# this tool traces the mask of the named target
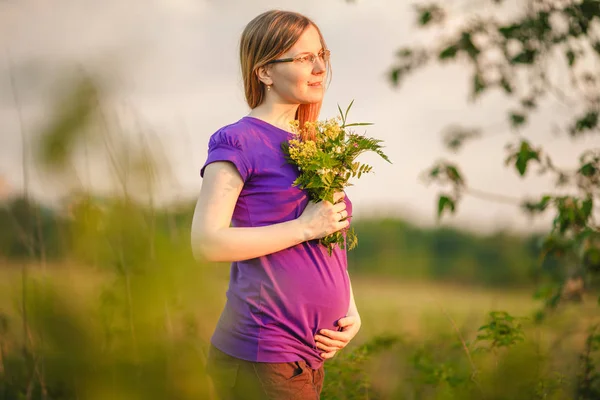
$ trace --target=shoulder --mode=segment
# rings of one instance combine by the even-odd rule
[[[243,118],[238,121],[220,128],[210,137],[209,144],[209,149],[226,146],[240,150],[256,150],[269,144],[269,132],[263,127],[255,122],[250,118]]]

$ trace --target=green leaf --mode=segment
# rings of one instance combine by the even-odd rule
[[[531,160],[535,160],[539,161],[539,152],[532,149],[527,141],[523,140],[519,150],[516,154],[516,158],[515,165],[520,175],[524,176],[528,164]]]
[[[390,79],[394,85],[398,85],[400,81],[400,76],[401,70],[397,68],[395,68],[391,70],[390,75]]]
[[[570,132],[572,136],[574,136],[585,131],[591,130],[597,128],[599,119],[599,115],[598,111],[592,110],[587,112],[583,116],[576,120],[575,124],[570,128]]]
[[[419,18],[419,21],[420,25],[424,26],[431,22],[433,18],[432,13],[430,10],[426,10],[422,12]]]
[[[590,196],[590,198],[588,198],[582,202],[581,210],[583,215],[584,220],[587,220],[591,215],[593,208],[593,200]]]
[[[419,5],[415,6],[418,17],[418,24],[423,27],[429,25],[433,23],[439,23],[443,21],[445,17],[445,13],[443,9],[439,5],[435,4],[428,4],[423,6]]]
[[[458,51],[458,45],[454,44],[447,47],[441,51],[438,57],[441,60],[451,59],[455,57]]]
[[[480,53],[480,51],[475,45],[472,40],[471,32],[463,32],[461,36],[460,43],[460,48],[466,52],[470,57],[471,59],[475,61]]]
[[[530,65],[534,63],[537,52],[536,50],[526,49],[526,50],[517,55],[512,59],[509,61],[513,64],[526,64]]]
[[[536,203],[532,202],[524,202],[522,206],[525,210],[531,213],[540,213],[546,210],[546,209],[552,200],[552,196],[546,195],[541,198],[539,202]]]
[[[515,112],[511,112],[510,115],[511,125],[515,128],[516,128],[525,124],[527,118],[525,114]]]
[[[342,124],[345,124],[345,121],[344,114],[339,104],[337,105],[340,115],[340,116],[342,120]]]
[[[501,27],[498,28],[498,32],[507,39],[515,38],[522,28],[523,27],[519,24],[514,24],[510,25]]]
[[[454,183],[458,185],[460,185],[464,184],[464,181],[461,175],[456,167],[452,165],[447,165],[446,168],[446,173],[449,179]]]
[[[589,178],[595,175],[597,171],[596,167],[591,163],[586,163],[580,168],[578,172],[582,175]]]
[[[449,197],[444,195],[439,196],[438,207],[438,219],[441,218],[442,214],[447,210],[451,213],[455,213],[455,201]]]
[[[513,93],[513,88],[509,80],[504,76],[503,75],[500,81],[500,85],[508,95]]]
[[[350,123],[352,124],[347,124],[343,125],[344,128],[348,127],[357,126],[367,126],[374,125],[374,123]]]
[[[574,51],[572,49],[568,49],[566,53],[566,56],[568,61],[568,65],[571,67],[575,64],[576,59],[576,55]]]
[[[481,93],[485,90],[487,86],[481,74],[477,73],[473,75],[473,95],[477,95]]]
[[[347,109],[344,117],[344,121],[348,120],[347,119],[347,116],[354,102],[354,98],[349,105]],[[345,121],[344,124],[345,126]]]

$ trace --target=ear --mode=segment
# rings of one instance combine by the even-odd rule
[[[268,86],[272,85],[273,83],[272,78],[271,80],[270,70],[269,66],[261,66],[256,72],[256,73],[260,81],[264,84]]]

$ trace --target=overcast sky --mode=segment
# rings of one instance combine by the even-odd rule
[[[274,8],[297,11],[308,15],[319,25],[332,52],[333,79],[327,92],[321,117],[334,117],[337,113],[337,104],[346,105],[355,99],[350,119],[375,123],[366,134],[384,140],[392,166],[371,155],[363,158],[374,166],[375,174],[365,176],[347,191],[354,204],[356,217],[394,213],[426,226],[435,223],[436,186],[427,187],[419,179],[419,174],[440,157],[459,161],[471,186],[485,191],[516,197],[541,193],[551,188],[549,181],[537,178],[522,180],[504,167],[504,144],[516,137],[508,129],[505,118],[508,102],[502,95],[491,93],[474,105],[467,102],[470,72],[466,65],[432,66],[414,75],[399,89],[394,89],[386,79],[386,72],[393,63],[395,50],[424,37],[415,26],[411,2],[395,0],[358,0],[350,4],[344,0],[149,0],[72,0],[0,0],[0,174],[15,191],[22,187],[21,146],[18,118],[9,79],[9,53],[23,112],[25,131],[31,136],[43,126],[52,95],[77,63],[110,81],[109,105],[117,109],[124,106],[133,111],[157,134],[176,174],[176,182],[163,194],[165,198],[194,198],[202,185],[199,170],[205,160],[209,136],[222,126],[238,120],[249,111],[245,103],[238,63],[238,41],[245,24],[261,12]],[[558,102],[550,101],[534,116],[526,133],[534,143],[543,145],[560,166],[573,167],[577,156],[584,148],[599,144],[597,139],[588,138],[574,142],[551,134],[551,125],[569,116],[569,110]],[[545,226],[548,218],[533,225],[514,207],[467,197],[460,205],[457,216],[446,223],[486,231],[501,229],[517,230]],[[445,151],[441,144],[441,131],[447,124],[459,123],[489,127],[493,135],[473,143],[456,155]],[[61,190],[40,182],[42,178],[34,173],[32,177],[32,191],[43,198],[57,197]],[[94,183],[101,185],[102,177],[94,177]]]

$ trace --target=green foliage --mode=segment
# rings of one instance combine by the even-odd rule
[[[481,136],[481,131],[476,128],[468,128],[455,125],[448,128],[444,134],[443,140],[446,147],[451,150],[456,151],[460,149],[467,140],[471,140],[477,138]]]
[[[445,210],[448,210],[452,214],[455,210],[455,200],[447,196],[443,195],[441,195],[440,197],[439,195],[438,210],[438,218],[442,218],[441,217]]]
[[[528,141],[522,140],[518,147],[514,147],[510,146],[508,148],[511,153],[507,158],[505,162],[507,165],[513,162],[520,176],[524,176],[526,172],[529,162],[533,160],[540,162],[540,151],[532,148]]]
[[[415,11],[419,14],[418,21],[421,26],[425,26],[431,24],[442,23],[445,18],[445,13],[443,9],[435,4],[430,4],[422,6],[417,4],[415,7]]]
[[[94,121],[99,99],[98,86],[87,77],[82,77],[79,82],[70,87],[71,91],[65,94],[64,98],[59,103],[54,111],[56,115],[40,138],[38,160],[46,169],[62,169],[66,167],[79,140],[88,130]]]
[[[14,198],[0,205],[0,251],[0,255],[13,260],[38,259],[44,257],[52,259],[64,257],[64,230],[67,222],[61,218],[51,209],[26,198]]]
[[[70,251],[66,260],[77,266],[77,272],[88,277],[84,283],[92,292],[84,296],[85,291],[74,282],[61,279],[59,270],[52,269],[47,275],[37,273],[35,278],[23,277],[22,307],[28,313],[22,316],[23,333],[16,324],[0,323],[0,374],[0,398],[70,399],[141,398],[149,399],[180,398],[205,398],[209,391],[203,368],[204,350],[197,321],[190,324],[190,315],[201,310],[208,312],[214,293],[210,287],[206,267],[198,266],[192,257],[186,241],[181,240],[187,230],[183,224],[169,225],[163,219],[169,216],[159,212],[153,213],[137,204],[121,200],[100,203],[88,197],[75,205],[64,246]],[[11,343],[7,353],[3,343]],[[153,215],[157,228],[152,229]],[[92,219],[92,211],[98,214]]]
[[[570,134],[573,136],[577,136],[587,132],[588,131],[594,131],[598,126],[598,110],[589,110],[582,116],[576,119],[573,124],[569,129]]]
[[[596,399],[600,398],[600,372],[597,367],[600,350],[600,334],[597,334],[598,326],[593,326],[590,331],[586,340],[584,352],[580,356],[580,362],[581,364],[577,387],[577,399],[588,400]]]
[[[480,13],[474,8],[472,18],[468,18],[440,40],[427,46],[401,48],[398,53],[399,64],[391,69],[390,82],[395,85],[430,61],[456,62],[462,60],[471,66],[472,95],[476,97],[491,89],[498,89],[517,101],[518,107],[509,107],[507,124],[515,130],[524,130],[530,115],[541,101],[557,93],[564,100],[576,105],[576,110],[585,110],[565,125],[571,137],[598,132],[598,108],[596,99],[586,93],[596,92],[597,79],[594,71],[579,63],[580,58],[600,58],[598,42],[589,27],[600,22],[600,2],[593,0],[563,3],[543,0],[529,2],[519,13],[513,13],[510,18],[500,20],[489,13]],[[556,194],[551,189],[539,198],[512,201],[532,216],[554,212],[553,222],[540,247],[542,261],[547,256],[564,258],[563,269],[569,264],[569,273],[563,270],[562,277],[580,275],[590,285],[599,269],[600,247],[600,227],[593,214],[594,205],[600,200],[600,149],[588,149],[579,156],[579,166],[574,170],[559,168],[543,150],[526,139],[520,139],[518,143],[506,145],[508,153],[505,163],[524,178],[533,165],[539,167],[538,173],[555,177]],[[482,193],[468,186],[457,165],[442,161],[436,163],[425,172],[426,182],[452,187],[450,193],[446,188],[438,195],[437,210],[438,218],[456,212],[464,194]],[[571,77],[571,98],[565,100],[561,93],[567,92],[550,80],[547,70],[557,54],[563,54]],[[416,5],[418,19],[428,21],[427,26],[436,25],[430,16],[432,8],[441,15],[449,15],[442,4]],[[447,146],[454,151],[459,147],[462,137],[452,140],[445,139]],[[504,196],[484,193],[486,199],[506,201]],[[494,63],[484,62],[485,57],[494,53]],[[547,298],[561,300],[560,293],[555,293]],[[565,21],[566,30],[554,21]],[[501,2],[491,2],[494,6],[501,6]],[[552,300],[547,303],[551,306],[556,302]],[[528,76],[524,81],[518,76]],[[563,193],[569,189],[569,196]]]
[[[509,18],[498,19],[493,12],[479,13],[477,9],[449,35],[429,46],[405,47],[398,52],[398,63],[390,69],[390,82],[396,86],[411,73],[433,60],[444,62],[466,61],[471,67],[472,98],[476,98],[495,88],[512,98],[524,93],[517,100],[519,108],[512,107],[508,114],[508,123],[511,128],[520,130],[525,128],[530,113],[534,111],[539,103],[551,95],[556,95],[580,113],[566,123],[566,131],[573,137],[598,133],[598,97],[589,93],[597,93],[597,73],[593,66],[600,56],[598,40],[593,27],[600,23],[600,1],[557,2],[548,0],[525,1],[519,13],[511,13]],[[594,204],[600,201],[599,167],[600,149],[588,149],[579,158],[580,165],[575,171],[558,168],[542,150],[523,138],[518,145],[509,145],[506,164],[514,167],[519,176],[524,177],[533,163],[540,166],[539,174],[555,175],[555,188],[536,199],[529,199],[517,203],[525,212],[533,216],[552,211],[554,215],[552,226],[541,240],[539,260],[542,264],[550,257],[563,260],[557,266],[562,269],[562,283],[554,282],[540,290],[535,296],[544,299],[547,309],[555,309],[561,301],[572,299],[580,300],[584,287],[591,286],[600,271],[600,226],[594,218]],[[447,172],[450,164],[437,162],[426,174],[428,182],[433,181],[442,185],[450,184],[453,190],[450,195],[445,191],[439,194],[437,214],[454,213],[463,194],[478,192],[466,185],[463,178],[454,181]],[[479,337],[491,341],[494,346],[512,344],[521,339],[514,319],[504,314],[491,314],[492,321],[481,328],[486,332]],[[599,398],[594,362],[587,358],[583,368],[584,376],[577,385],[577,398]],[[549,69],[555,67],[556,55],[563,55],[565,69],[569,71],[571,85],[566,91],[550,78]],[[441,16],[448,14],[442,6],[429,4],[415,7],[422,25],[433,26],[430,9],[436,9]],[[595,335],[591,332],[588,336],[588,354],[594,349]],[[545,390],[534,392],[538,398],[546,398]],[[535,321],[542,321],[546,313],[540,310]],[[541,380],[537,388],[553,387]],[[497,199],[502,196],[487,194],[488,199]],[[490,1],[492,6],[499,6],[502,1]],[[584,58],[592,63],[580,63]],[[494,63],[486,62],[493,56]]]
[[[368,364],[375,357],[391,348],[400,341],[400,336],[388,334],[373,337],[365,343],[348,352],[342,352],[330,362],[326,363],[326,374],[327,378],[321,396],[322,399],[332,399],[347,400],[368,398],[372,388],[371,377],[367,371]]]
[[[488,326],[482,326],[479,331],[496,332],[490,334],[498,338],[493,351],[476,351],[478,332],[466,327],[460,329],[467,340],[463,341],[461,336],[450,335],[441,328],[427,330],[418,335],[400,334],[390,336],[383,351],[372,350],[365,352],[365,348],[380,339],[376,337],[345,351],[325,365],[326,377],[322,399],[393,399],[397,398],[432,399],[569,399],[574,397],[573,389],[579,377],[575,367],[576,362],[567,361],[564,352],[550,348],[545,348],[528,325],[518,326],[507,313],[497,313],[494,317],[490,317]],[[532,335],[526,342],[516,339],[526,331]]]
[[[478,350],[494,351],[501,348],[512,346],[524,340],[524,333],[522,327],[520,318],[516,318],[503,311],[493,311],[489,313],[488,322],[479,328],[479,333],[475,339],[475,343],[484,342],[490,343],[485,347],[477,347]]]

